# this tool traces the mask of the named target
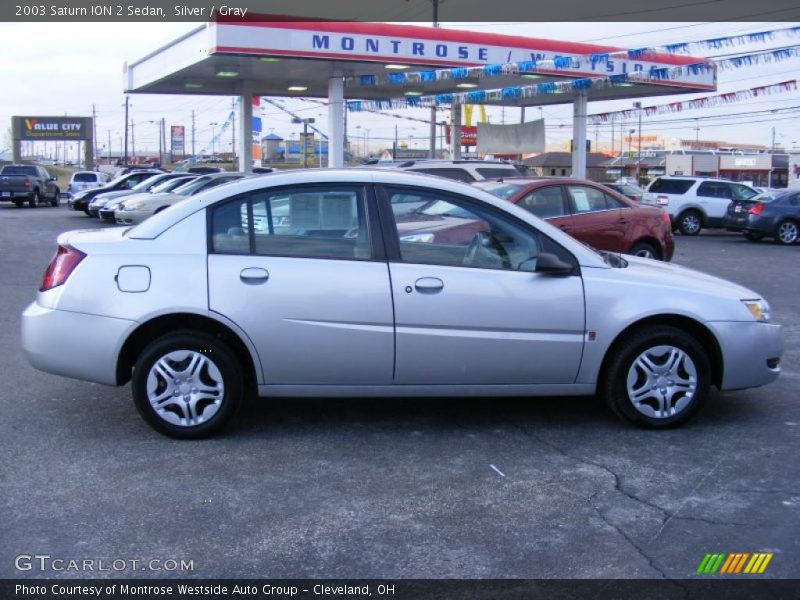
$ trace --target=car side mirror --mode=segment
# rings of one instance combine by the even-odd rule
[[[535,272],[544,273],[555,275],[568,275],[572,273],[574,268],[572,264],[563,260],[554,254],[550,253],[540,253],[536,259]]]
[[[57,181],[58,179],[58,177],[56,176],[51,176],[50,179],[50,181]]]

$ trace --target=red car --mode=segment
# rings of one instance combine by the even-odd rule
[[[600,250],[623,253],[669,261],[673,257],[674,243],[669,216],[662,208],[637,204],[621,194],[602,185],[590,181],[571,179],[541,179],[518,177],[491,181],[480,181],[472,184],[500,197],[516,204],[568,233],[580,241]]]

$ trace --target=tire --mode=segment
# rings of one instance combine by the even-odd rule
[[[88,207],[87,209],[83,209],[85,210],[83,211],[86,215],[91,217],[91,213],[89,212]]]
[[[51,202],[51,206],[54,207],[58,207],[60,204],[60,192],[61,191],[57,190],[54,192],[54,196]]]
[[[780,244],[785,245],[791,245],[797,242],[798,238],[800,238],[800,226],[795,220],[787,219],[778,224],[775,233],[775,241]]]
[[[30,208],[34,208],[38,207],[40,200],[40,196],[38,190],[34,190],[33,194],[29,200],[28,199],[28,204]]]
[[[744,232],[744,237],[749,241],[753,242],[757,242],[763,239],[764,235],[765,234],[753,232]]]
[[[235,356],[228,346],[213,336],[196,331],[180,331],[159,338],[148,345],[136,361],[132,381],[133,399],[139,413],[155,430],[170,437],[181,439],[196,439],[208,437],[218,432],[230,421],[243,401],[242,373]]]
[[[699,342],[683,330],[670,326],[655,326],[631,334],[615,347],[602,379],[600,390],[613,412],[623,419],[641,427],[659,429],[677,426],[691,418],[706,400],[710,386],[711,372],[708,356]],[[676,362],[670,370],[663,371],[672,359]]]
[[[698,211],[693,209],[689,209],[680,214],[677,220],[678,229],[683,235],[690,236],[698,235],[702,227],[702,214]]]
[[[660,253],[651,243],[645,242],[636,242],[627,253],[636,256],[658,260],[661,259]]]

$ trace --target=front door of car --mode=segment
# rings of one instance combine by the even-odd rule
[[[288,385],[326,385],[391,384],[394,354],[393,314],[388,271],[378,226],[368,227],[367,188],[361,185],[330,184],[273,188],[251,192],[216,206],[209,216],[210,245],[208,258],[209,308],[235,322],[249,336],[259,353],[265,384]]]
[[[623,205],[597,188],[586,185],[576,185],[565,185],[569,197],[573,216],[573,236],[583,242],[596,248],[612,252],[621,252],[625,250],[624,238],[626,226],[629,222],[621,210]]]
[[[460,196],[398,186],[381,188],[381,208],[388,217],[387,245],[395,313],[396,335],[395,384],[555,384],[575,382],[582,354],[585,318],[582,282],[573,257],[547,237],[505,213]],[[555,253],[576,267],[572,275],[548,275],[533,271],[541,252]],[[413,213],[390,215],[395,195],[407,200],[414,194],[424,203]]]

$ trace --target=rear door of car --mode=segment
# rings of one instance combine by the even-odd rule
[[[702,181],[697,189],[697,198],[698,202],[703,209],[707,217],[712,223],[715,221],[721,221],[727,211],[728,206],[733,198],[733,191],[731,186],[728,182],[720,181]]]
[[[622,252],[626,250],[625,243],[625,228],[630,222],[629,215],[623,213],[623,205],[615,198],[592,186],[577,184],[570,184],[565,186],[570,203],[573,222],[573,237],[596,248],[614,252]]]
[[[209,210],[209,233],[208,277],[210,309],[233,321],[246,332],[258,351],[266,385],[391,385],[394,365],[394,327],[389,275],[370,185],[332,183],[290,186],[253,191],[218,204]]]
[[[378,188],[391,276],[396,332],[395,383],[399,385],[518,384],[571,384],[577,375],[582,355],[585,321],[583,286],[575,258],[537,230],[503,212],[462,196],[427,189],[389,185]],[[442,235],[433,240],[399,239],[392,209],[394,194],[407,198],[414,194],[434,205],[450,204],[454,229],[473,232],[469,236]],[[541,252],[555,253],[575,266],[572,274],[555,276],[534,272],[536,261]],[[457,226],[458,221],[479,225],[466,228]]]

